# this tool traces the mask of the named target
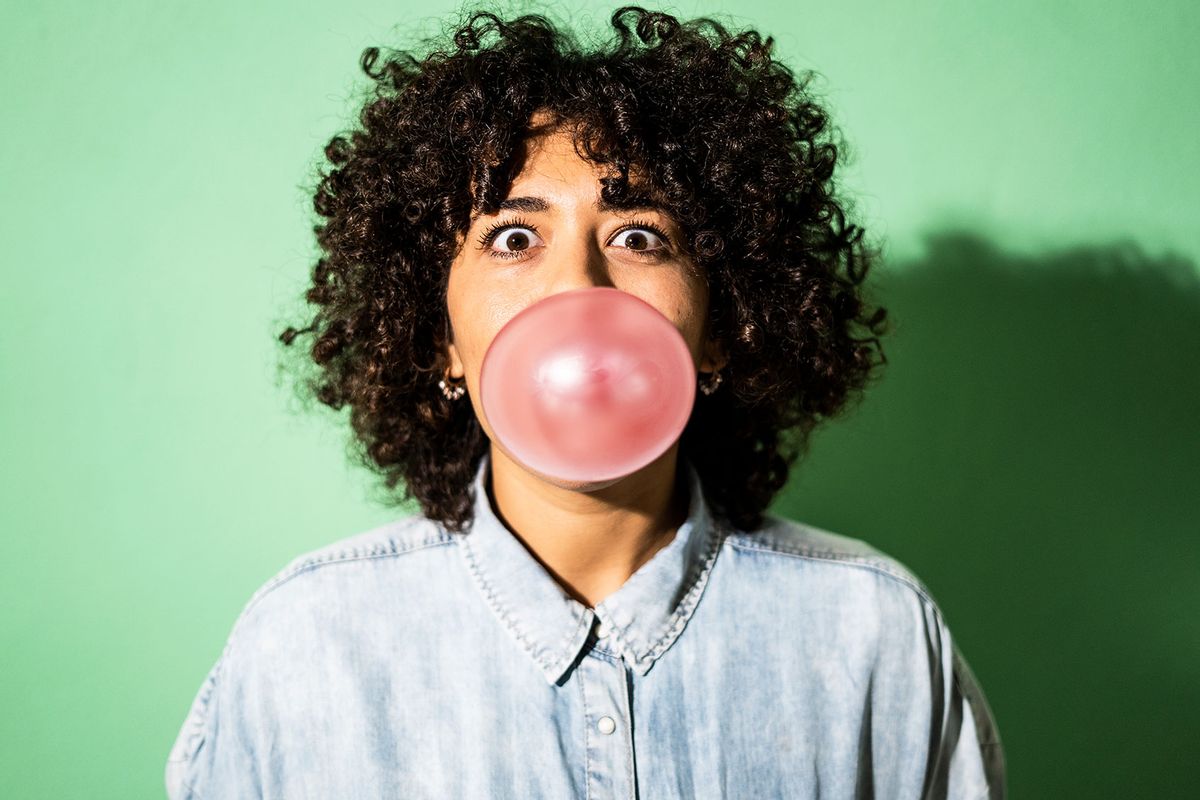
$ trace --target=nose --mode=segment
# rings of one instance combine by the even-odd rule
[[[548,248],[546,273],[549,277],[544,296],[582,288],[607,287],[616,288],[601,244],[596,241],[595,231],[588,226],[568,226],[560,229],[559,234]]]

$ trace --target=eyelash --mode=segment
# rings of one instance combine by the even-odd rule
[[[630,251],[642,258],[649,259],[662,257],[671,244],[670,238],[657,226],[646,220],[634,219],[619,230],[618,234],[631,229],[643,229],[652,232],[662,240],[665,246],[651,251]],[[518,218],[493,224],[479,236],[477,241],[481,249],[490,247],[500,231],[512,227],[526,228],[540,234],[536,226],[522,219]],[[512,253],[501,251],[490,251],[489,256],[496,258],[509,259],[522,257],[520,252]]]

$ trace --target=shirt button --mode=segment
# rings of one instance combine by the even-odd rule
[[[598,721],[597,728],[603,734],[607,735],[613,733],[616,727],[615,721],[610,716],[604,716]]]
[[[608,638],[609,632],[608,628],[602,621],[598,623],[597,632],[597,638],[601,640]]]

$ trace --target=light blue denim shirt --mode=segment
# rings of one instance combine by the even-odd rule
[[[191,707],[165,765],[169,798],[353,800],[372,798],[640,798],[647,800],[710,798],[1004,798],[1004,754],[989,706],[928,590],[904,565],[863,542],[772,515],[753,533],[727,529],[711,517],[696,470],[684,459],[690,490],[689,515],[672,540],[593,610],[569,596],[498,518],[488,496],[490,456],[484,455],[473,484],[475,520],[468,533],[452,534],[418,513],[298,557],[251,596]]]

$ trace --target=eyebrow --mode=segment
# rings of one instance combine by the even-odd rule
[[[593,208],[600,212],[624,211],[638,213],[656,211],[671,216],[670,211],[663,205],[647,197],[635,195],[623,202],[617,203],[606,201],[602,196],[593,204]],[[553,209],[553,205],[543,197],[530,196],[520,196],[501,200],[498,204],[497,211],[514,210],[530,213],[547,211]],[[484,214],[478,211],[471,214],[470,224],[474,224]]]

